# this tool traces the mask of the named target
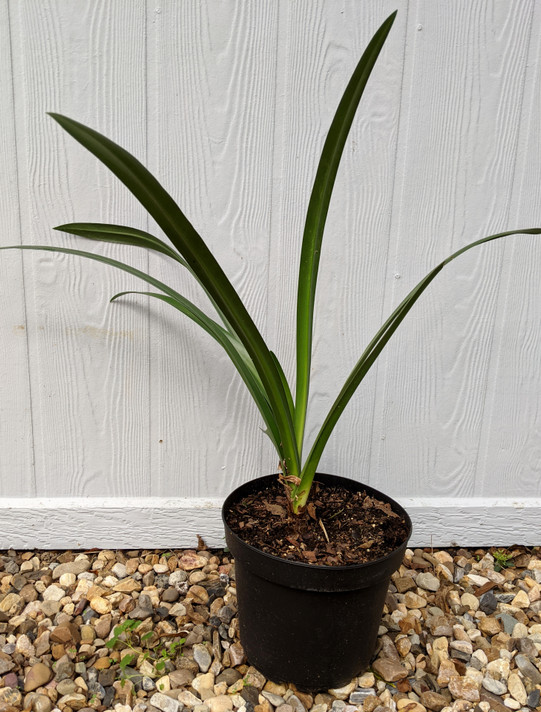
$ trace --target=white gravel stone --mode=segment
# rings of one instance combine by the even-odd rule
[[[417,585],[421,588],[429,591],[434,592],[438,591],[440,587],[440,582],[438,578],[429,572],[423,572],[418,574],[415,580]]]
[[[43,593],[43,600],[48,601],[59,601],[66,595],[64,589],[54,584],[49,585]]]
[[[181,703],[177,700],[158,692],[153,695],[150,699],[150,704],[159,709],[163,712],[179,712],[181,708]]]

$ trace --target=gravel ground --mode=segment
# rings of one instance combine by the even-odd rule
[[[0,712],[25,709],[40,712],[83,710],[133,712],[233,712],[425,712],[479,712],[541,709],[541,548],[508,550],[408,550],[403,564],[393,577],[371,669],[343,688],[310,694],[267,680],[247,662],[238,638],[234,565],[227,553],[203,549],[175,551],[0,552]]]

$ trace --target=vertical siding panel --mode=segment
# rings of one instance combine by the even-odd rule
[[[474,239],[510,226],[515,154],[517,144],[532,3],[513,4],[478,1],[443,4],[418,1],[412,8],[409,26],[405,92],[402,101],[405,124],[399,147],[400,159],[392,238],[396,245],[387,280],[397,277],[388,291],[389,312],[427,271],[453,250]],[[384,481],[395,477],[397,493],[454,496],[472,496],[474,489],[495,325],[501,317],[497,310],[504,247],[497,244],[469,253],[446,269],[421,300],[390,345],[385,359],[385,374],[376,418],[381,421],[383,437],[377,455],[378,478]]]
[[[271,195],[276,41],[278,4],[271,3],[208,2],[196,3],[169,3],[158,9],[149,7],[149,120],[151,167],[179,202],[186,215],[207,242],[244,299],[261,331],[266,331],[267,283]],[[153,312],[164,317],[152,320],[152,409],[158,416],[152,430],[153,460],[159,464],[154,482],[156,491],[166,495],[171,492],[184,495],[225,494],[234,485],[259,471],[262,444],[269,456],[267,467],[273,468],[275,460],[261,432],[259,414],[225,354],[199,328],[167,307],[153,306]],[[206,305],[192,279],[160,258],[151,258],[152,270],[164,281],[177,285],[186,296]]]
[[[370,338],[379,326],[382,312],[382,289],[388,256],[390,210],[392,203],[401,77],[402,44],[408,7],[400,11],[358,109],[342,159],[325,228],[316,299],[312,377],[305,450],[310,446],[330,406]],[[329,127],[347,82],[374,31],[395,8],[395,3],[343,3],[340,10],[336,5],[310,2],[288,3],[283,3],[281,56],[283,67],[279,75],[278,97],[282,97],[275,140],[282,163],[276,168],[272,265],[273,293],[278,298],[274,310],[274,330],[279,352],[286,355],[285,362],[293,383],[295,366],[295,312],[298,269],[305,215],[320,153]],[[319,469],[369,480],[372,416],[375,393],[375,368],[347,408],[329,443]]]
[[[121,306],[108,306],[108,298],[122,288],[140,286],[117,271],[72,257],[27,252],[28,321],[33,403],[35,410],[35,450],[38,496],[148,494],[147,479],[148,406],[147,317],[141,312]],[[144,3],[131,3],[129,10],[113,2],[63,2],[17,3],[13,5],[15,69],[19,82],[17,113],[23,137],[19,145],[24,242],[75,245],[74,239],[51,233],[51,226],[74,220],[125,221],[127,215],[140,220],[143,214],[116,181],[97,165],[97,161],[60,130],[44,112],[58,111],[104,130],[144,158],[145,141],[144,125],[133,118],[144,113]],[[117,256],[123,251],[80,241],[76,245]],[[133,253],[134,264],[144,266],[146,257]]]
[[[0,352],[0,495],[5,497],[14,496],[31,496],[35,494],[35,484],[33,480],[33,449],[28,366],[27,336],[23,282],[23,253],[2,252],[0,262],[0,313],[4,316]],[[16,244],[21,242],[16,132],[17,120],[15,106],[12,100],[14,93],[10,29],[9,3],[1,3],[0,8],[0,93],[3,98],[0,108],[0,155],[2,159],[2,167],[0,171],[0,214],[2,218],[2,243],[7,244]]]
[[[505,245],[496,326],[489,378],[489,397],[485,413],[479,472],[476,495],[491,496],[495,491],[500,496],[541,496],[541,369],[541,336],[539,310],[541,302],[541,237],[520,236]],[[537,2],[528,27],[528,53],[519,131],[510,215],[510,225],[520,227],[540,226],[541,222],[541,166],[541,134],[539,130],[539,109],[541,103],[541,7]]]

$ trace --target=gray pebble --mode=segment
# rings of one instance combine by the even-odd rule
[[[417,586],[428,591],[435,592],[439,590],[440,586],[440,581],[436,576],[429,572],[422,572],[417,575],[416,579]]]
[[[480,597],[480,604],[479,609],[487,615],[491,615],[497,608],[498,602],[495,596],[492,591],[488,591]]]
[[[113,668],[110,668],[99,671],[98,678],[98,682],[102,687],[107,687],[112,685],[116,678],[116,670]]]
[[[279,695],[263,690],[261,694],[275,707],[277,707],[284,703],[284,699]]]
[[[180,595],[178,591],[175,587],[168,587],[164,592],[162,596],[162,601],[172,603],[177,601]]]
[[[499,681],[487,676],[483,679],[482,684],[483,687],[490,692],[494,693],[493,694],[501,696],[507,692],[507,687],[505,683]]]
[[[501,613],[495,617],[500,619],[504,627],[504,631],[509,635],[512,635],[514,627],[518,623],[517,619],[510,615],[506,613]]]
[[[128,575],[126,565],[118,561],[111,569],[112,574],[120,580],[126,578]]]
[[[98,682],[92,682],[88,684],[88,689],[90,694],[95,695],[101,700],[103,700],[106,694],[105,688]]]
[[[188,575],[186,571],[181,570],[177,570],[173,572],[169,575],[168,582],[170,586],[175,586],[178,584],[183,583],[187,581]]]
[[[65,679],[72,677],[74,672],[74,664],[68,659],[61,658],[56,665],[55,672],[56,670],[55,679],[57,683],[58,683]]]
[[[535,689],[528,695],[527,700],[527,705],[531,708],[538,709],[540,703],[541,693],[540,689]]]
[[[145,620],[151,616],[153,612],[153,608],[152,603],[150,597],[146,594],[142,593],[137,600],[137,604],[135,608],[128,614],[131,619],[141,620]]]
[[[193,657],[198,665],[201,672],[205,673],[209,670],[212,660],[210,655],[205,645],[201,644],[195,644],[193,647]]]
[[[182,706],[180,702],[168,696],[158,692],[153,695],[150,699],[150,704],[163,712],[180,712]]]
[[[522,654],[518,654],[515,658],[515,662],[517,666],[524,676],[531,680],[535,684],[541,684],[541,674],[538,669],[534,666],[526,656]]]
[[[352,692],[349,698],[349,702],[354,705],[362,705],[364,701],[368,696],[376,694],[375,688],[365,688],[363,689],[359,689]]]

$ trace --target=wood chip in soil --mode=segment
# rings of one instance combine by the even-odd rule
[[[263,491],[248,496],[233,505],[226,517],[228,525],[242,540],[264,552],[289,560],[320,565],[337,566],[364,563],[386,556],[402,544],[407,534],[407,525],[401,516],[393,512],[389,504],[370,497],[364,491],[354,492],[339,486],[314,482],[306,510],[300,515],[292,515],[284,488],[277,480]]]

